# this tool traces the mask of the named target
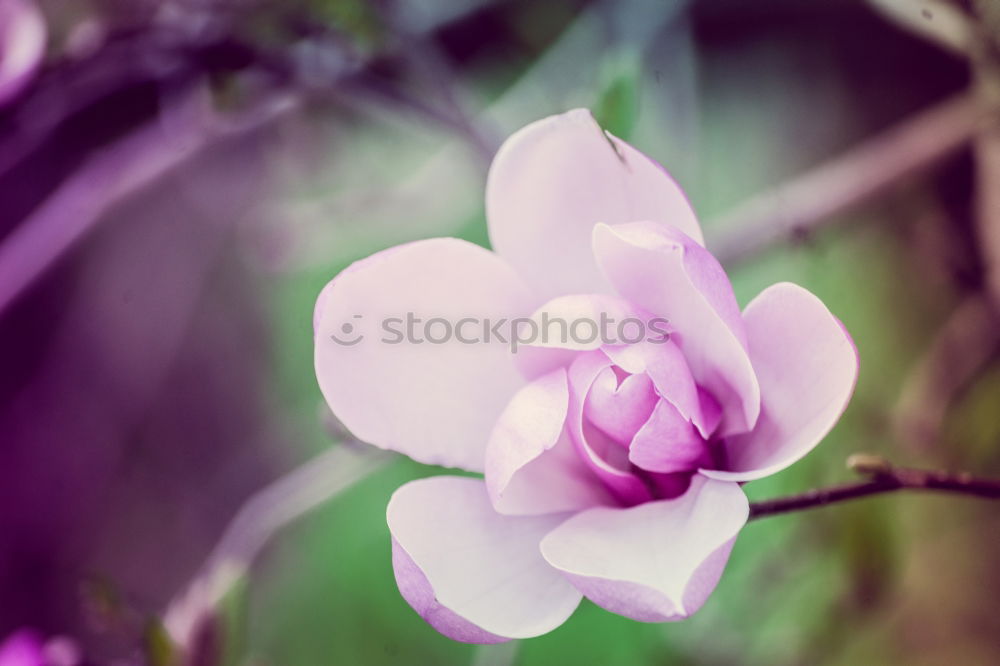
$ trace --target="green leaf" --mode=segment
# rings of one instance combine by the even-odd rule
[[[593,110],[596,119],[603,128],[622,139],[629,139],[638,118],[641,75],[641,61],[637,54],[631,51],[624,51],[606,58],[602,64],[600,93]]]
[[[146,661],[151,666],[177,666],[179,662],[177,651],[162,622],[158,618],[148,621],[143,633],[143,642]]]

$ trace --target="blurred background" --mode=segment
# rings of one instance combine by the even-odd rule
[[[743,531],[719,588],[699,614],[682,624],[635,624],[584,602],[568,624],[542,638],[487,649],[453,643],[424,624],[399,596],[392,575],[384,506],[396,486],[437,471],[397,457],[361,458],[324,411],[312,368],[312,307],[320,287],[352,261],[403,241],[449,234],[487,245],[483,200],[486,168],[502,138],[530,121],[577,106],[590,107],[602,125],[662,162],[687,190],[743,304],[773,281],[792,280],[817,293],[852,332],[861,354],[860,385],[844,420],[813,454],[787,471],[746,487],[756,500],[850,479],[843,460],[861,450],[904,464],[1000,475],[1000,323],[1000,133],[991,123],[1000,84],[995,55],[999,5],[993,2],[801,0],[293,0],[0,0],[0,635],[37,636],[94,664],[241,664],[287,666],[350,664],[1000,664],[1000,511],[981,500],[901,494],[755,522]],[[314,488],[337,496],[284,527],[255,492],[267,499]],[[249,567],[219,578],[213,550],[248,499],[251,507],[228,533]],[[207,598],[218,603],[195,624],[182,657],[175,625]],[[318,455],[330,477],[279,480]]]

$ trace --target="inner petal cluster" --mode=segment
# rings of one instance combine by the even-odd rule
[[[662,347],[649,345],[642,349],[609,353],[602,349],[580,353],[569,366],[570,387],[568,425],[575,451],[590,471],[604,483],[618,501],[627,506],[676,496],[686,489],[691,476],[699,469],[715,467],[712,433],[719,421],[710,414],[717,409],[707,392],[699,390],[676,348],[664,342]]]

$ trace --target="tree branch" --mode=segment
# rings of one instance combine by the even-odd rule
[[[834,215],[868,200],[903,178],[942,159],[967,144],[981,128],[989,113],[971,93],[963,93],[918,113],[845,153],[771,190],[758,195],[740,205],[708,226],[720,230],[715,238],[709,238],[708,246],[724,265],[737,264],[778,241],[795,237],[799,233],[820,227]]]
[[[800,494],[752,503],[750,509],[750,520],[776,515],[811,509],[839,502],[902,490],[947,492],[991,499],[1000,499],[1000,480],[975,478],[968,474],[895,467],[883,459],[876,456],[860,454],[848,458],[848,467],[859,474],[869,477],[868,480],[811,490]]]
[[[191,646],[200,623],[208,619],[221,600],[248,571],[259,553],[277,532],[304,514],[314,509],[386,465],[393,457],[372,447],[357,448],[348,442],[334,447],[257,492],[246,501],[229,525],[215,548],[193,581],[171,601],[164,615],[164,626],[171,639],[184,651]]]

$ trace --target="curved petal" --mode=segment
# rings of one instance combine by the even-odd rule
[[[651,317],[621,298],[603,294],[571,294],[557,297],[546,302],[531,315],[532,331],[536,333],[531,346],[581,351],[589,351],[607,344],[617,344],[620,338],[640,333],[640,340],[644,337],[647,323]],[[640,328],[636,330],[619,331],[620,323],[632,319]]]
[[[587,109],[578,109],[532,123],[511,136],[498,151],[489,172],[485,204],[492,247],[506,259],[546,298],[569,293],[610,291],[593,262],[590,241],[593,226],[599,222],[616,224],[638,220],[650,220],[674,225],[700,242],[702,235],[695,215],[683,192],[663,168],[621,140],[604,133]]]
[[[648,471],[664,473],[693,471],[712,462],[706,442],[700,435],[692,423],[683,417],[673,405],[664,400],[659,400],[650,417],[634,436],[629,448],[629,460],[634,464]]]
[[[627,447],[636,434],[649,419],[658,401],[653,385],[649,377],[643,374],[630,374],[621,379],[613,367],[603,369],[595,380],[585,400],[584,410],[586,418],[596,427],[621,445]]]
[[[598,376],[611,365],[610,360],[599,351],[581,353],[569,368],[570,395],[567,422],[567,429],[577,451],[586,465],[609,489],[622,502],[631,505],[648,501],[653,498],[645,483],[629,469],[626,450],[612,439],[592,426],[586,418],[584,412],[587,398]]]
[[[492,337],[490,345],[482,342],[486,332],[473,324],[458,332],[459,321],[466,319],[481,321],[513,317],[531,310],[527,288],[499,257],[477,246],[454,239],[430,239],[393,248],[352,265],[324,288],[318,303],[315,355],[315,367],[321,390],[332,411],[357,438],[405,454],[421,462],[482,471],[489,434],[503,408],[524,381],[512,363],[508,345]],[[404,320],[411,315],[417,323],[408,337]],[[448,324],[454,327],[453,334],[445,340]]]
[[[24,89],[34,75],[44,55],[47,36],[46,24],[42,15],[35,3],[30,0],[6,0],[0,3],[0,107],[12,99]]]
[[[313,329],[314,341],[319,332],[319,328],[322,317],[326,309],[327,299],[333,287],[336,280],[333,280],[324,285],[317,297],[313,311]],[[350,267],[340,274],[342,277]],[[356,266],[356,263],[351,266]]]
[[[672,404],[683,417],[693,423],[704,437],[708,437],[718,427],[721,417],[721,411],[716,401],[697,386],[683,353],[672,339],[645,341],[630,345],[607,345],[601,348],[614,363],[628,372],[648,374],[660,396]]]
[[[730,284],[721,266],[709,252],[678,230],[665,225],[648,222],[638,222],[612,227],[601,223],[595,227],[593,241],[594,252],[599,266],[620,295],[637,306],[667,318],[673,331],[671,338],[681,349],[697,383],[707,389],[718,401],[722,409],[721,435],[749,431],[759,415],[760,391],[747,351],[744,325]]]
[[[410,482],[394,492],[387,509],[387,520],[393,539],[393,562],[397,583],[404,598],[434,629],[455,640],[474,643],[491,643],[543,634],[564,623],[580,602],[580,593],[542,558],[538,546],[540,539],[564,519],[565,515],[523,517],[501,516],[492,509],[482,480],[457,477],[435,477]]]
[[[689,616],[700,608],[718,582],[735,539],[748,517],[748,502],[738,484],[712,480],[696,475],[686,493],[675,499],[652,502],[626,509],[595,508],[577,514],[548,534],[541,542],[541,552],[547,561],[566,575],[584,595],[607,610],[640,621],[657,622],[678,620]]]
[[[531,515],[571,511],[614,502],[601,483],[583,464],[564,431],[569,399],[566,369],[558,369],[522,388],[513,398],[498,420],[487,447],[485,480],[494,509],[502,514]]]
[[[762,401],[761,416],[753,432],[726,439],[727,471],[703,471],[707,475],[730,480],[747,481],[770,475],[792,464],[807,454],[832,428],[848,404],[856,383],[859,365],[857,351],[849,335],[841,323],[816,296],[803,288],[790,283],[779,283],[766,289],[747,306],[745,313],[751,356],[761,387]]]
[[[589,351],[611,343],[616,343],[624,336],[630,341],[638,335],[645,336],[651,325],[655,325],[653,318],[619,297],[603,294],[572,294],[554,297],[535,310],[522,329],[533,338],[517,348],[516,363],[526,378],[533,379],[558,367],[568,367],[580,351]]]

